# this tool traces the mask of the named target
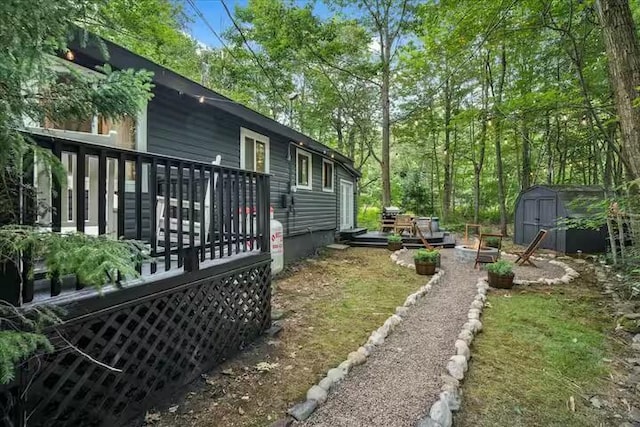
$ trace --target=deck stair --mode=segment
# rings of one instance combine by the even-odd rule
[[[360,233],[349,239],[345,239],[347,244],[356,247],[371,247],[382,248],[387,246],[387,239],[388,233],[375,231]],[[455,238],[451,233],[441,231],[440,232],[426,233],[425,238],[430,245],[441,248],[451,248],[455,247]],[[409,236],[405,234],[403,237],[403,246],[409,249],[415,249],[424,247],[418,236]]]

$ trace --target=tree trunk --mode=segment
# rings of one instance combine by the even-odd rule
[[[502,158],[502,149],[501,145],[502,133],[502,118],[499,109],[501,105],[507,66],[506,57],[506,50],[504,44],[501,46],[500,63],[500,74],[497,92],[495,95],[494,104],[496,114],[495,125],[496,123],[495,136],[496,167],[498,194],[499,199],[500,221],[500,231],[503,236],[507,236],[507,222],[508,222],[506,206],[506,196]]]
[[[609,69],[615,96],[615,102],[621,130],[622,144],[622,155],[629,160],[629,168],[628,173],[632,179],[640,178],[640,110],[632,105],[639,95],[637,88],[640,84],[640,47],[628,0],[596,0],[596,7],[601,24],[606,52],[607,52]]]
[[[381,44],[382,74],[381,99],[382,105],[382,155],[381,160],[382,192],[382,202],[383,206],[391,206],[390,162],[390,102],[389,98],[390,84],[390,65],[391,49],[388,38],[381,34],[380,40]]]
[[[446,222],[450,214],[451,208],[452,186],[451,155],[452,156],[450,148],[450,138],[451,106],[450,84],[450,80],[448,77],[445,81],[444,94],[444,104],[445,109],[444,114],[444,130],[445,134],[444,149],[444,188],[442,200],[442,222]]]
[[[521,125],[522,147],[522,176],[521,187],[523,190],[529,188],[531,184],[531,159],[530,136],[528,124],[525,116],[523,114]]]

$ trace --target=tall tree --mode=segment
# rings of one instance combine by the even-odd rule
[[[622,140],[622,154],[629,159],[629,167],[627,172],[632,179],[640,178],[640,110],[637,106],[638,90],[640,83],[640,48],[637,34],[628,0],[596,0],[596,7],[601,24],[604,42],[607,54],[611,80],[614,89],[616,109],[620,125]]]

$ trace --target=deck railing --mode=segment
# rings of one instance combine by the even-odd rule
[[[36,141],[41,146],[50,150],[67,167],[67,183],[56,182],[50,174],[38,169],[38,161],[32,173],[40,204],[50,205],[51,210],[33,215],[34,200],[23,200],[25,210],[38,225],[56,232],[84,232],[88,234],[108,235],[114,238],[132,238],[146,243],[151,260],[136,267],[144,277],[175,269],[182,269],[187,272],[200,268],[198,263],[223,258],[250,251],[269,252],[269,175],[174,157],[66,140],[41,138]],[[34,279],[22,271],[23,283],[21,297],[15,303],[32,301],[34,293]],[[50,296],[56,296],[62,290],[56,280],[50,280]],[[29,268],[31,263],[37,266],[37,260],[24,260],[23,269]]]

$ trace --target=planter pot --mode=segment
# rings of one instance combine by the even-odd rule
[[[388,246],[387,247],[389,251],[395,251],[399,250],[403,248],[403,246],[402,242],[388,242]]]
[[[514,274],[507,276],[503,276],[497,275],[489,271],[488,274],[488,282],[491,287],[502,289],[511,289],[513,286]]]
[[[435,274],[436,268],[436,264],[434,263],[428,263],[416,261],[414,261],[416,272],[419,275],[431,275]]]

